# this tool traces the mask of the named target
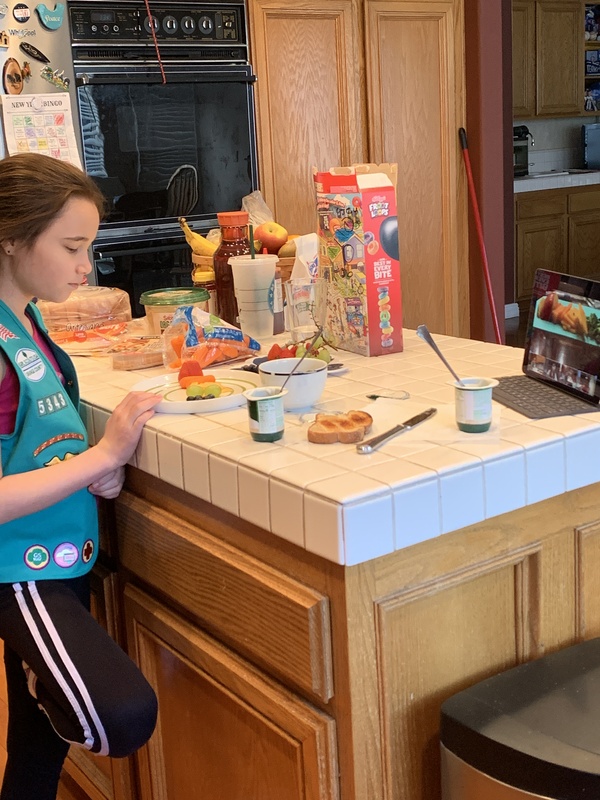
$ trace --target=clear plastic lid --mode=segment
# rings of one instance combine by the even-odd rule
[[[192,305],[196,303],[208,301],[210,297],[209,293],[203,288],[182,288],[174,287],[147,291],[142,294],[139,301],[143,305],[165,305],[174,306]]]

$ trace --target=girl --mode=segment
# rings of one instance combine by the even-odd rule
[[[97,554],[96,497],[115,498],[123,485],[125,465],[134,452],[142,430],[159,398],[145,393],[130,393],[114,411],[98,444],[88,447],[85,427],[79,415],[77,380],[71,360],[48,337],[33,298],[62,303],[91,270],[87,251],[97,233],[104,200],[93,181],[75,167],[39,154],[20,154],[0,160],[0,636],[3,640],[9,704],[8,757],[0,800],[55,800],[62,764],[71,742],[103,755],[127,756],[146,742],[155,727],[157,708],[154,692],[134,664],[89,614],[88,576]]]

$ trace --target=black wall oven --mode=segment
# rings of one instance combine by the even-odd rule
[[[247,23],[244,2],[220,3],[177,2],[161,5],[152,0],[150,15],[143,0],[126,0],[116,3],[83,0],[69,4],[69,20],[85,170],[97,183],[106,198],[107,214],[93,248],[95,281],[101,285],[117,286],[129,292],[135,314],[144,313],[138,302],[142,290],[191,284],[191,253],[177,220],[184,215],[192,227],[203,232],[217,225],[217,212],[240,209],[242,197],[258,188],[258,176],[253,86],[255,78],[248,60]]]

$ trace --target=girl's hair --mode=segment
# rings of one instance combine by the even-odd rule
[[[41,154],[25,153],[0,159],[0,242],[11,239],[32,243],[62,212],[69,199],[82,198],[94,203],[102,219],[105,208],[103,196],[93,180],[75,166]]]

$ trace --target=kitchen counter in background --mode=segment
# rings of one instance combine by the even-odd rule
[[[430,406],[438,407],[438,415],[415,430],[396,438],[371,455],[358,455],[353,445],[312,445],[306,439],[307,418],[288,413],[284,439],[275,443],[256,443],[249,437],[246,406],[216,414],[155,415],[146,426],[136,457],[137,468],[337,564],[357,564],[592,483],[600,480],[600,460],[588,456],[600,450],[600,412],[533,422],[496,403],[493,428],[486,434],[459,433],[454,424],[452,379],[434,353],[411,331],[406,332],[404,353],[369,359],[343,352],[337,357],[351,369],[347,375],[329,377],[320,408],[339,411],[368,407],[375,419],[372,436]],[[128,389],[146,375],[161,374],[162,369],[132,372],[112,372],[100,359],[76,359],[83,397],[96,439],[101,433],[108,414]],[[459,375],[496,376],[519,373],[523,351],[474,341],[440,336],[436,338]],[[367,401],[367,393],[387,393],[402,389],[410,393],[410,399]]]
[[[248,435],[245,407],[211,415],[156,415],[146,426],[123,492],[114,503],[102,503],[104,550],[94,572],[95,602],[117,632],[124,622],[127,648],[157,691],[160,711],[157,733],[134,760],[140,798],[245,796],[265,800],[304,796],[317,800],[440,800],[439,708],[448,696],[498,672],[600,632],[597,576],[600,569],[600,413],[532,422],[500,406],[487,434],[460,434],[454,425],[450,376],[432,351],[411,331],[406,331],[405,352],[373,359],[339,353],[350,372],[328,380],[323,402],[332,410],[370,406],[377,429],[434,405],[439,414],[369,456],[357,456],[353,445],[312,445],[306,439],[307,420],[288,414],[284,439],[274,444],[255,443]],[[78,359],[77,365],[91,437],[100,437],[110,410],[145,373],[112,372],[100,358]],[[519,373],[522,350],[437,335],[441,349],[461,376]],[[408,390],[411,399],[367,401],[366,394]]]
[[[600,171],[572,170],[570,171],[557,171],[545,173],[532,174],[519,178],[514,178],[514,193],[548,190],[546,189],[569,188],[591,185],[600,183]]]

